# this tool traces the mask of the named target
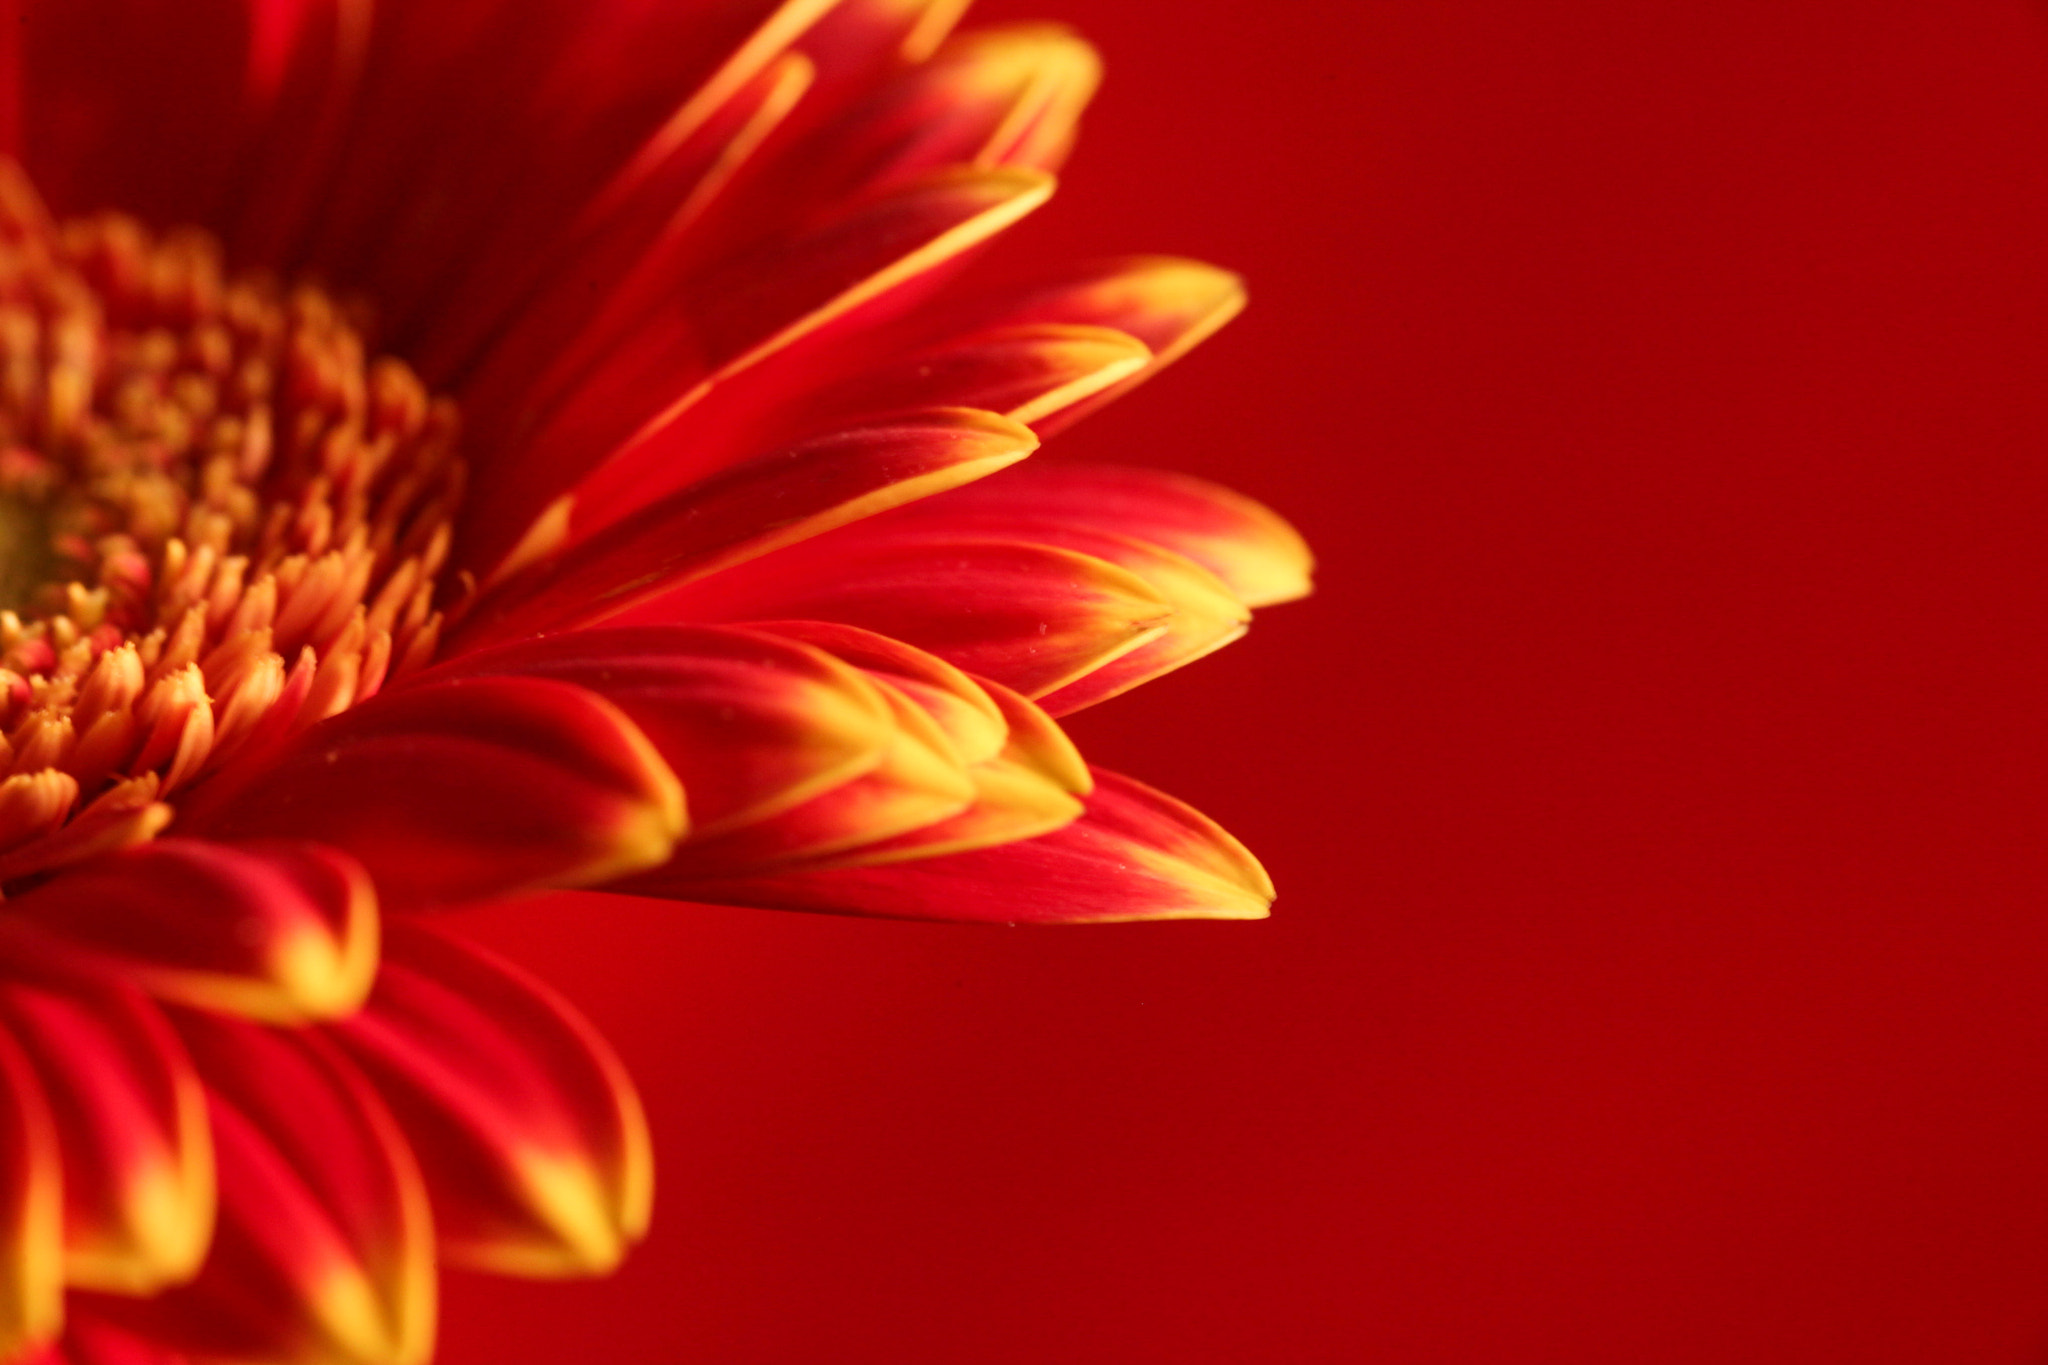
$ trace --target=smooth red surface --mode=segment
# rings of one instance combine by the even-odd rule
[[[1030,250],[1184,250],[1248,272],[1251,312],[1172,374],[1058,441],[1059,454],[1164,463],[1228,480],[1294,516],[1324,556],[1319,597],[1265,614],[1245,643],[1073,722],[1088,753],[1199,803],[1260,852],[1283,890],[1271,922],[1005,932],[580,900],[479,926],[586,1006],[640,1077],[660,1141],[655,1234],[618,1279],[590,1285],[450,1285],[445,1362],[1016,1362],[2037,1362],[2048,1356],[2048,897],[2044,897],[2044,535],[2048,471],[2048,14],[2015,0],[1724,0],[1711,4],[1410,0],[984,0],[984,18],[1060,11],[1101,43],[1111,73],[1059,200],[1018,236]]]

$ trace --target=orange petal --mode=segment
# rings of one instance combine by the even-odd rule
[[[1046,836],[954,855],[886,866],[694,881],[655,877],[620,888],[705,902],[904,918],[1014,923],[1070,923],[1191,918],[1257,919],[1267,915],[1273,888],[1254,857],[1220,827],[1184,804],[1123,776],[1097,769],[1085,816]]]
[[[548,1276],[608,1273],[646,1229],[652,1194],[652,1151],[640,1105],[622,1065],[588,1022],[548,987],[482,951],[408,924],[395,925],[375,994],[365,1010],[334,1033],[375,1083],[413,1145],[428,1182],[442,1251],[453,1262],[502,1274]]]
[[[56,1335],[63,1315],[63,1201],[58,1134],[32,1064],[9,1031],[0,1028],[0,1359],[8,1359]]]
[[[539,678],[453,678],[387,692],[302,733],[265,768],[231,788],[200,790],[185,811],[185,828],[217,838],[311,838],[347,851],[368,869],[386,906],[452,903],[520,890],[595,883],[662,862],[686,824],[681,786],[645,737],[616,707],[582,688]]]
[[[580,631],[469,654],[434,670],[428,677],[510,675],[549,678],[587,688],[611,701],[643,732],[680,779],[689,801],[693,836],[699,839],[785,811],[875,768],[895,728],[888,705],[858,672],[818,649],[756,631],[728,628],[642,627]]]
[[[456,651],[605,619],[682,582],[698,579],[833,528],[980,477],[1021,459],[1037,446],[1030,430],[996,415],[968,409],[939,409],[826,435],[736,468],[670,496],[506,584],[457,627]]]
[[[157,840],[78,867],[5,905],[0,922],[57,952],[110,967],[161,998],[281,1023],[295,1023],[344,1014],[358,1007],[368,990],[377,959],[378,926],[375,890],[361,865],[336,849],[301,843],[232,845],[189,839]]]
[[[188,1055],[160,1013],[138,990],[110,981],[29,984],[18,980],[0,988],[0,1013],[36,1066],[60,1142],[64,1167],[65,1278],[76,1287],[142,1296],[192,1278],[210,1242],[215,1214],[214,1159],[203,1091]]]
[[[196,1012],[179,1012],[174,1020],[206,1083],[219,1166],[219,1217],[212,1249],[196,1281],[146,1300],[104,1300],[96,1309],[106,1319],[199,1358],[317,1365],[419,1365],[431,1353],[435,1300],[432,1222],[421,1176],[398,1127],[373,1090],[331,1041],[310,1030],[277,1031]]]
[[[733,571],[701,579],[665,597],[659,605],[666,619],[689,621],[812,619],[847,623],[907,642],[966,670],[994,678],[1032,697],[1055,690],[1164,635],[1175,607],[1142,578],[1101,558],[1048,546],[989,540],[930,537],[899,544],[827,541],[779,552]]]

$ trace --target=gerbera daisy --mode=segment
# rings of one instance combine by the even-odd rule
[[[1046,435],[1152,375],[1238,309],[1236,278],[1187,260],[1133,258],[978,280],[960,267],[1046,197],[1098,75],[1092,50],[1063,28],[1026,25],[951,36],[958,0],[414,0],[29,0],[0,6],[0,647],[0,1360],[409,1362],[431,1353],[437,1259],[520,1276],[603,1273],[644,1230],[652,1192],[648,1139],[630,1083],[600,1038],[549,988],[430,923],[430,911],[567,886],[701,902],[963,920],[1055,922],[1264,914],[1271,886],[1239,844],[1185,805],[1083,762],[1052,717],[1108,698],[1236,638],[1254,607],[1305,593],[1308,554],[1271,512],[1205,482],[1150,471],[1022,462]]]

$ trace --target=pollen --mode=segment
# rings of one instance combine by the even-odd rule
[[[157,833],[173,816],[165,797],[362,700],[432,657],[442,625],[436,598],[464,480],[454,404],[433,396],[402,361],[370,356],[359,320],[322,288],[226,271],[218,243],[196,230],[156,233],[119,214],[53,221],[17,168],[0,161],[0,886]]]

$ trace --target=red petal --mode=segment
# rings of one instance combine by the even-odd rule
[[[764,0],[725,4],[609,5],[596,23],[587,4],[568,0],[446,0],[432,4],[379,5],[368,82],[337,164],[322,176],[331,192],[312,226],[312,264],[361,286],[397,324],[390,334],[406,350],[421,319],[434,317],[442,290],[459,282],[490,241],[503,232],[548,244],[651,134],[706,83],[772,7]],[[817,10],[817,0],[793,0],[781,8]]]
[[[732,214],[768,223],[796,221],[820,206],[886,188],[949,166],[1011,166],[1055,171],[1071,148],[1076,121],[1099,85],[1101,67],[1093,48],[1069,30],[1053,24],[1019,24],[967,32],[948,41],[931,58],[880,83],[854,105],[765,164],[728,209]]]
[[[926,61],[943,42],[972,0],[841,0],[798,44],[818,63],[821,77],[815,103],[821,107],[810,116],[820,119],[841,117],[847,92],[870,89],[884,72],[898,65]]]
[[[1037,443],[1027,428],[991,414],[965,409],[942,409],[831,434],[740,466],[663,500],[506,584],[458,629],[453,647],[459,650],[605,619],[680,582],[694,580],[841,525],[988,474],[1027,455]]]
[[[722,105],[693,113],[700,121],[669,146],[669,130],[660,130],[550,247],[537,250],[529,232],[502,235],[492,246],[500,259],[482,259],[469,267],[467,280],[422,343],[417,365],[429,376],[465,374],[485,346],[500,354],[500,368],[522,359],[531,375],[553,362],[562,343],[635,286],[635,279],[672,267],[676,253],[686,247],[689,228],[747,159],[798,103],[811,80],[812,66],[801,54],[790,53],[729,93]]]
[[[93,1320],[90,1316],[74,1313],[67,1325],[62,1341],[43,1356],[34,1358],[30,1365],[191,1365],[186,1357],[142,1338]]]
[[[865,844],[844,854],[810,862],[808,868],[873,866],[948,855],[1038,837],[1063,827],[1086,812],[1084,803],[1076,798],[1093,790],[1092,779],[1077,750],[1049,715],[1020,694],[984,678],[976,689],[998,706],[1007,732],[1000,751],[968,769],[976,790],[971,806],[957,815],[895,837]]]
[[[767,241],[692,275],[672,290],[651,281],[635,316],[599,321],[584,340],[568,345],[552,338],[561,360],[538,385],[508,356],[503,380],[484,375],[467,397],[470,411],[500,414],[537,433],[497,465],[468,522],[493,538],[478,553],[494,554],[516,540],[548,501],[619,450],[655,437],[717,383],[941,266],[1017,221],[1051,196],[1052,180],[1041,173],[1006,169],[962,169],[925,178],[873,201],[866,201],[793,238]]]
[[[875,768],[895,727],[885,700],[855,671],[824,652],[758,632],[728,628],[644,627],[582,631],[470,654],[437,668],[426,677],[501,675],[543,677],[587,687],[613,703],[640,728],[680,779],[692,816],[692,837],[699,839],[779,813]]]
[[[1052,691],[1163,635],[1173,606],[1141,578],[1102,559],[1057,548],[992,540],[917,540],[903,544],[842,544],[835,538],[778,553],[741,568],[699,580],[665,597],[658,607],[667,620],[715,621],[797,618],[844,622],[903,641],[1032,696]]]
[[[0,988],[0,1014],[35,1063],[60,1142],[64,1169],[65,1277],[77,1287],[144,1295],[191,1278],[210,1242],[215,1212],[214,1158],[203,1091],[190,1059],[160,1012],[140,992],[114,982],[28,984],[18,980]]]
[[[1034,324],[974,333],[919,350],[876,358],[866,355],[850,377],[792,394],[779,393],[782,377],[762,372],[762,384],[743,379],[723,388],[686,419],[689,459],[679,459],[671,441],[650,442],[606,464],[576,487],[570,520],[571,538],[579,538],[714,470],[811,433],[871,422],[887,414],[938,405],[979,408],[1029,425],[1138,371],[1151,353],[1136,339],[1104,328]]]
[[[58,1134],[32,1065],[8,1031],[0,1029],[0,1358],[7,1358],[55,1335],[63,1319],[63,1196]]]
[[[935,721],[965,763],[979,763],[997,756],[1007,741],[1005,711],[977,681],[945,661],[894,638],[844,624],[811,620],[755,622],[749,629],[809,645],[860,670],[906,696]]]
[[[6,905],[1,921],[54,950],[109,967],[162,998],[278,1022],[300,1022],[352,1012],[367,994],[377,958],[376,893],[362,867],[342,852],[312,844],[231,845],[164,838],[73,869]]]
[[[932,311],[925,325],[948,332],[1033,322],[1052,322],[1103,326],[1130,334],[1149,346],[1154,356],[1146,368],[1040,424],[1047,434],[1060,430],[1115,399],[1165,368],[1236,316],[1246,303],[1242,279],[1232,273],[1189,259],[1143,255],[1098,262],[955,301]]]
[[[1032,462],[988,480],[891,513],[888,520],[1007,534],[1062,545],[1061,531],[1109,532],[1142,540],[1182,555],[1212,572],[1244,603],[1255,608],[1297,599],[1311,592],[1312,556],[1304,540],[1288,523],[1256,501],[1205,480],[1169,471],[1086,464]]]
[[[702,881],[636,882],[620,889],[708,902],[889,917],[1017,923],[1068,923],[1187,918],[1259,918],[1265,916],[1273,896],[1270,880],[1242,845],[1194,809],[1125,777],[1098,769],[1086,816],[1047,836],[961,854],[889,866]]]
[[[518,890],[593,883],[662,862],[685,824],[681,788],[646,738],[617,708],[582,688],[530,677],[443,680],[385,693],[301,734],[267,767],[230,790],[201,789],[186,807],[184,828],[223,838],[311,838],[347,850],[369,870],[387,906],[454,903]]]
[[[550,1276],[607,1273],[645,1232],[653,1189],[651,1147],[639,1103],[622,1065],[587,1021],[548,987],[479,950],[407,924],[394,926],[375,996],[363,1012],[334,1031],[391,1106],[421,1162],[433,1202],[442,1251],[455,1263],[507,1274]]]
[[[683,879],[806,862],[907,833],[959,815],[971,806],[976,790],[967,765],[939,725],[905,692],[877,678],[873,684],[890,709],[895,726],[876,768],[797,807],[721,836],[686,844],[664,867],[647,874],[650,884],[669,885]]]
[[[364,1079],[330,1041],[309,1030],[275,1031],[194,1012],[180,1012],[175,1021],[207,1084],[220,1178],[219,1222],[208,1259],[194,1283],[144,1300],[100,1300],[94,1310],[110,1321],[199,1357],[357,1365],[418,1365],[431,1351],[434,1311],[433,1229],[420,1174],[393,1119]]]

